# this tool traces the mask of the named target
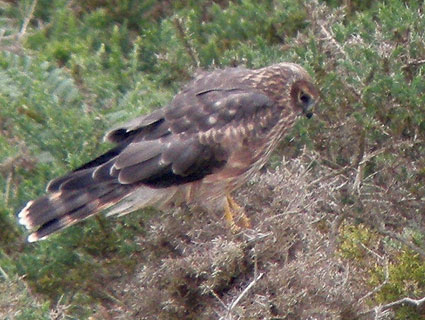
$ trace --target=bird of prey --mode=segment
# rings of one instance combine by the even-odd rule
[[[116,144],[111,150],[69,173],[50,182],[47,187],[47,195],[29,202],[18,215],[20,223],[33,232],[27,237],[30,242],[37,241],[106,209],[112,214],[125,214],[147,206],[152,206],[164,210],[182,203],[199,204],[206,207],[210,205],[223,210],[227,220],[232,223],[232,213],[239,208],[229,194],[246,182],[264,165],[281,138],[290,130],[298,116],[303,114],[310,118],[319,94],[311,78],[302,66],[292,63],[280,63],[259,69],[231,68],[201,73],[194,78],[167,106],[137,118],[108,132],[105,139]]]

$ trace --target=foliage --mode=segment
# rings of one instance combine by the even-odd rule
[[[376,300],[380,303],[384,303],[387,301],[393,301],[405,296],[416,298],[421,298],[424,294],[425,280],[423,276],[425,271],[425,266],[420,256],[410,251],[403,251],[397,254],[394,262],[389,265],[389,281],[376,296]],[[397,311],[400,319],[421,319],[422,315],[416,313],[414,308],[408,306],[404,306]],[[382,282],[382,281],[385,276],[385,272],[382,267],[375,269],[371,278],[371,284],[376,285]]]
[[[259,290],[233,311],[240,315],[297,318],[313,316],[315,306],[323,307],[329,318],[352,319],[369,307],[394,301],[403,297],[422,298],[425,294],[423,278],[425,259],[425,84],[425,22],[422,3],[414,1],[345,1],[345,8],[337,1],[222,1],[202,0],[98,1],[1,1],[0,111],[0,286],[14,292],[20,317],[48,318],[48,312],[66,305],[66,313],[78,318],[101,315],[104,310],[118,316],[125,297],[136,313],[161,308],[163,318],[179,318],[202,313],[214,317],[221,306],[217,297],[226,302],[233,301],[257,268],[266,275],[257,285]],[[259,67],[280,61],[293,61],[301,64],[309,70],[321,90],[321,101],[313,121],[301,120],[284,140],[268,169],[274,172],[246,187],[239,197],[257,222],[258,237],[231,236],[200,213],[199,222],[186,211],[158,221],[157,212],[147,210],[121,219],[92,219],[40,244],[28,245],[14,215],[29,200],[41,195],[48,180],[80,165],[109,147],[100,142],[105,130],[117,123],[167,104],[175,92],[199,70],[230,66]],[[395,308],[395,319],[419,319],[424,313],[414,308]],[[149,298],[139,304],[116,289],[122,287]],[[347,265],[350,293],[335,282],[342,281]],[[321,301],[320,294],[324,292],[320,280],[324,281],[331,300]],[[282,155],[286,158],[291,174],[282,169]],[[288,197],[269,194],[270,185]],[[297,193],[292,194],[281,181],[286,181]],[[321,254],[333,267],[327,270]],[[149,273],[158,274],[161,278],[149,278]],[[146,279],[146,284],[140,285],[138,278]],[[294,170],[295,164],[306,172]],[[130,278],[134,285],[124,283]]]
[[[15,277],[11,278],[8,278],[7,274],[1,274],[7,278],[0,282],[0,313],[3,317],[3,319],[33,320],[48,319],[52,319],[48,316],[51,314],[50,302],[46,301],[42,303],[36,299],[30,294],[25,282],[21,279]]]

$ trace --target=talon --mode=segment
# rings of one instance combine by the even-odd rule
[[[235,201],[230,195],[227,195],[225,204],[224,209],[224,217],[228,224],[229,224],[230,228],[234,233],[238,232],[241,228],[245,229],[251,227],[250,219],[246,215],[244,211]],[[234,219],[235,215],[237,219]]]

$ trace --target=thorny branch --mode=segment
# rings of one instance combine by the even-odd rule
[[[258,274],[257,260],[257,256],[254,252],[254,278],[248,285],[239,295],[239,296],[230,303],[230,305],[226,305],[215,292],[211,290],[211,291],[213,295],[220,303],[224,308],[227,311],[225,316],[224,317],[220,317],[220,320],[232,320],[233,318],[232,314],[233,310],[239,303],[254,285],[261,279],[264,274],[265,273],[262,273]]]
[[[368,162],[378,155],[388,152],[392,153],[396,150],[402,148],[413,148],[417,143],[424,143],[416,137],[412,140],[397,142],[393,141],[378,149],[371,152],[365,147],[365,132],[362,132],[359,143],[359,153],[353,164],[340,168],[334,168],[330,174],[320,177],[311,183],[311,185],[316,184],[337,176],[346,175],[351,172],[355,172],[355,178],[353,182],[352,190],[357,192],[358,196],[365,196],[362,192],[362,184],[364,168]],[[329,17],[325,9],[316,0],[305,6],[309,12],[316,37],[336,56],[338,56],[347,61],[353,61],[343,44],[338,42],[332,30],[332,24],[336,22],[336,18]],[[425,251],[407,239],[388,230],[382,225],[376,229],[380,234],[390,237],[400,242],[419,254],[425,258]],[[356,79],[359,85],[355,88],[346,81],[346,77],[340,77],[344,86],[355,95],[358,100],[362,101],[362,91],[365,85],[359,75],[349,70],[342,70],[344,74],[350,74],[352,78]],[[425,64],[425,60],[410,60],[404,67],[406,68]],[[344,68],[340,64],[338,68]]]
[[[232,312],[233,310],[254,285],[261,279],[264,274],[265,273],[260,273],[258,276],[254,277],[254,278],[249,284],[229,306],[224,303],[222,299],[213,291],[211,291],[213,295],[227,311],[225,316],[220,318],[220,320],[231,320],[233,319]]]
[[[34,0],[31,5],[28,13],[25,18],[20,31],[17,36],[19,40],[21,38],[25,35],[29,23],[33,17],[34,12],[37,4],[38,0]]]
[[[361,317],[371,313],[375,313],[375,319],[380,319],[385,312],[386,311],[391,308],[392,308],[405,305],[409,305],[414,307],[419,308],[425,305],[425,297],[424,297],[420,299],[414,299],[407,297],[406,297],[396,301],[383,305],[378,306],[370,310],[364,312],[359,315]]]
[[[366,299],[373,295],[379,291],[388,283],[389,277],[389,271],[388,260],[385,260],[385,278],[383,282],[376,287],[361,298],[359,299],[357,303],[359,304]]]
[[[347,54],[344,49],[336,40],[332,32],[326,28],[324,24],[320,24],[320,31],[322,35],[322,40],[332,44],[340,54],[342,54],[346,60],[351,60],[349,56]],[[351,91],[353,92],[356,97],[360,100],[362,99],[362,93],[356,88],[345,81],[344,80],[344,85]],[[364,86],[363,82],[357,74],[354,76],[359,83],[360,84],[361,84],[363,88]]]
[[[20,30],[18,33],[13,34],[6,36],[4,36],[0,37],[0,40],[7,40],[16,39],[16,37],[19,41],[25,35],[30,21],[32,20],[36,6],[37,6],[38,0],[34,0],[31,5],[25,17]]]
[[[174,22],[174,23],[176,27],[178,35],[184,46],[193,63],[198,68],[200,64],[198,59],[194,51],[187,38],[181,19],[175,17]]]
[[[261,278],[264,274],[262,273],[261,272],[258,276],[253,279],[253,280],[241,293],[231,304],[228,309],[228,311],[226,317],[228,317],[233,309],[242,299],[248,292]]]

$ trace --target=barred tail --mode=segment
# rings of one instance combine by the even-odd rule
[[[116,204],[132,191],[132,187],[128,185],[123,185],[118,183],[110,182],[88,186],[87,188],[70,190],[59,190],[33,201],[28,202],[18,215],[20,224],[24,225],[28,230],[37,230],[28,237],[28,241],[32,242],[44,239],[53,233],[72,225]]]

